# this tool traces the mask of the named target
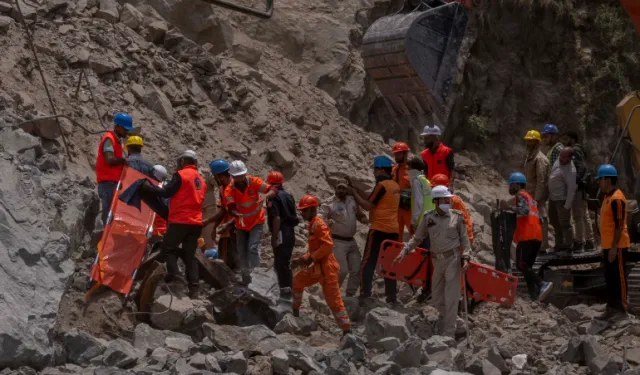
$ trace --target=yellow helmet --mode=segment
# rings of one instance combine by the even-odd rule
[[[137,135],[133,135],[128,137],[125,143],[125,147],[127,147],[133,145],[139,146],[142,147],[144,146],[143,138],[141,136]]]
[[[532,140],[541,141],[541,135],[539,131],[535,130],[531,130],[527,132],[524,138],[526,140]]]

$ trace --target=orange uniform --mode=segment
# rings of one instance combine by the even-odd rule
[[[267,193],[270,187],[261,178],[254,176],[246,175],[248,184],[243,192],[235,187],[233,183],[226,187],[224,194],[225,201],[225,205],[234,204],[237,211],[242,214],[242,218],[235,218],[235,224],[237,229],[246,231],[250,231],[255,225],[264,223],[265,219],[265,214],[263,206],[258,202],[260,193]]]
[[[461,198],[455,195],[451,198],[452,208],[454,209],[462,211],[465,225],[467,229],[468,238],[470,243],[472,243],[474,238],[473,231],[473,224],[469,213],[464,203]]]
[[[304,288],[315,284],[319,282],[321,284],[326,301],[332,311],[337,322],[341,329],[345,331],[350,329],[351,324],[344,305],[341,295],[339,281],[339,264],[333,253],[333,243],[330,230],[326,224],[320,217],[316,216],[309,222],[309,248],[305,257],[313,259],[313,265],[299,271],[294,275],[293,282],[293,308],[298,310],[301,306]]]
[[[538,210],[537,203],[529,193],[523,190],[517,193],[526,200],[529,210],[527,215],[518,216],[516,227],[513,237],[513,242],[517,243],[521,241],[526,241],[535,240],[542,241],[542,229]],[[517,205],[517,196],[513,198],[513,206]]]
[[[164,236],[165,233],[167,229],[167,221],[160,216],[160,215],[156,214],[155,217],[153,224],[153,234],[157,236]]]
[[[118,165],[112,166],[108,165],[104,154],[103,147],[106,140],[109,139],[113,145],[114,151],[114,156],[118,158],[123,158],[123,150],[116,134],[113,130],[109,130],[104,134],[100,140],[96,162],[96,172],[97,182],[110,181],[119,181],[124,167],[124,165]]]
[[[398,212],[398,221],[400,238],[402,238],[405,226],[411,238],[414,234],[411,225],[411,183],[408,171],[408,166],[405,162],[394,166],[392,170],[392,179],[400,186],[400,200]]]

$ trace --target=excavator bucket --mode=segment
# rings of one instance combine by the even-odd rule
[[[265,11],[247,6],[239,4],[235,2],[227,0],[203,0],[203,1],[235,11],[239,12],[253,16],[266,19],[271,18],[273,14],[274,4],[274,0],[265,0]]]
[[[376,83],[385,99],[388,108],[393,116],[400,117],[433,113],[443,122],[447,116],[446,104],[454,78],[455,69],[459,51],[465,34],[468,18],[463,5],[454,2],[427,10],[386,16],[379,19],[371,25],[364,36],[362,46],[362,54],[367,72]]]

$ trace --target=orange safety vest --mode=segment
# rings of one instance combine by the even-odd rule
[[[165,234],[167,227],[167,221],[160,216],[160,215],[156,214],[153,224],[153,234],[155,235],[162,236]]]
[[[600,230],[602,249],[610,249],[615,235],[615,223],[611,206],[612,200],[619,200],[627,202],[624,195],[620,189],[616,189],[611,195],[606,195],[601,206],[600,217]],[[617,244],[617,248],[628,248],[630,245],[630,239],[627,226],[628,207],[626,204],[624,213],[620,212],[622,207],[619,207],[618,213],[618,220],[622,220],[623,229],[620,239]]]
[[[333,242],[330,229],[323,220],[319,216],[315,216],[309,223],[308,231],[309,235],[308,241],[309,247],[308,252],[305,256],[311,257],[317,262],[327,259],[328,256],[333,255]],[[337,262],[334,257],[330,257],[334,259],[333,260]]]
[[[452,149],[440,142],[434,154],[430,149],[426,149],[421,152],[421,156],[424,162],[427,167],[427,177],[430,181],[434,175],[439,174],[443,174],[450,178],[451,177],[450,173],[451,173],[446,163],[446,159],[450,152],[452,152]]]
[[[224,194],[226,206],[230,204],[235,204],[235,208],[242,216],[242,218],[235,218],[235,224],[237,229],[248,231],[252,229],[255,225],[264,223],[265,219],[264,207],[258,203],[260,193],[265,193],[269,190],[270,186],[264,182],[261,178],[254,176],[246,175],[248,182],[247,186],[243,192],[236,188],[232,182],[226,189]]]
[[[386,193],[370,211],[369,218],[371,225],[371,229],[387,233],[399,233],[398,218],[398,209],[400,198],[400,187],[394,180],[384,180],[379,182],[378,182],[371,196],[375,196],[380,187],[384,187]]]
[[[529,215],[517,216],[516,227],[512,241],[517,243],[521,241],[537,240],[542,241],[542,230],[538,210],[537,203],[529,193],[523,190],[520,190],[514,198],[514,204],[517,204],[517,195],[521,195],[527,202],[529,209]]]
[[[226,186],[225,188],[219,187],[218,192],[219,190],[219,198],[217,202],[217,206],[219,209],[226,208],[225,198]],[[221,225],[228,222],[234,218],[230,215],[228,211],[227,211],[221,221]],[[221,238],[225,238],[230,237],[230,231],[225,231],[218,236]]]
[[[170,198],[168,223],[183,224],[202,225],[202,205],[206,191],[206,184],[203,177],[194,165],[188,165],[177,172],[181,179],[181,184],[179,190]]]
[[[99,143],[96,164],[96,174],[97,182],[110,181],[119,181],[124,167],[124,165],[111,166],[107,164],[104,154],[103,149],[104,142],[108,139],[110,139],[113,145],[114,151],[114,156],[118,158],[123,158],[123,151],[121,143],[119,142],[116,133],[112,130],[108,130],[102,137]]]
[[[463,213],[464,221],[467,231],[469,242],[473,242],[474,237],[473,232],[473,225],[472,220],[470,214],[467,209],[466,206],[460,197],[455,194],[451,199],[452,208],[460,211]]]
[[[392,170],[392,179],[399,185],[401,189],[411,189],[411,183],[408,172],[408,166],[405,162],[404,164],[399,164],[394,166]]]

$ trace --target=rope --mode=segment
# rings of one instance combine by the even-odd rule
[[[174,296],[171,290],[168,285],[164,280],[165,279],[161,279],[161,281],[164,286],[168,291],[170,295],[170,301],[169,305],[164,311],[160,312],[125,312],[125,314],[130,315],[160,315],[169,312],[172,306]],[[162,263],[162,267],[164,268],[165,273],[169,271],[168,270],[166,266],[166,264]],[[156,275],[158,271],[158,269],[156,269],[149,278],[150,278]]]

